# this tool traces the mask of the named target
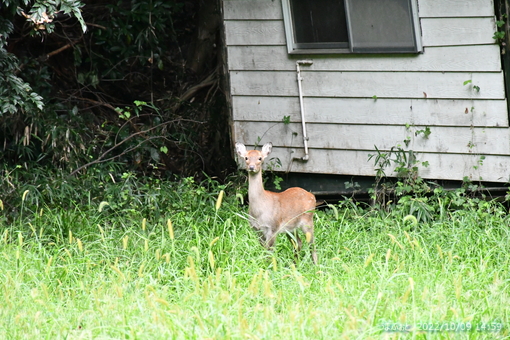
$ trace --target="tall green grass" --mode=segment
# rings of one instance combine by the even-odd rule
[[[292,245],[280,235],[274,255],[266,252],[260,245],[246,218],[247,208],[241,204],[238,186],[219,184],[211,180],[198,184],[189,179],[172,182],[158,181],[143,184],[130,174],[95,184],[103,189],[83,187],[68,188],[74,197],[69,202],[56,185],[41,189],[20,186],[14,213],[0,215],[0,339],[377,339],[480,339],[509,338],[510,288],[509,221],[506,208],[497,202],[465,199],[461,210],[445,206],[428,224],[409,217],[406,209],[396,209],[389,213],[362,207],[350,201],[316,213],[316,237],[319,266],[313,264],[307,248],[295,264]],[[225,190],[225,196],[218,202],[220,190]],[[434,198],[444,203],[445,198]]]

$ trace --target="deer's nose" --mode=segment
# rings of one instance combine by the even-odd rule
[[[249,164],[248,169],[251,171],[255,170],[255,165],[250,165]]]

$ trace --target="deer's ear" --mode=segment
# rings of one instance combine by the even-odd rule
[[[247,152],[245,145],[241,143],[237,142],[235,145],[236,151],[239,156],[244,157],[246,157],[245,156]]]
[[[271,152],[272,148],[272,144],[273,143],[269,142],[265,144],[264,145],[262,148],[262,152],[261,150],[262,155],[264,158],[268,156]]]

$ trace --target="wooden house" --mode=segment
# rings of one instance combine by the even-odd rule
[[[510,141],[509,114],[502,61],[502,49],[494,33],[502,29],[496,24],[495,5],[492,0],[347,0],[334,2],[330,0],[222,0],[224,30],[225,60],[231,115],[232,139],[250,146],[273,142],[273,170],[307,177],[333,175],[343,179],[355,176],[375,176],[377,166],[370,156],[390,152],[415,156],[419,176],[426,179],[479,181],[507,183],[510,177]],[[387,176],[396,176],[393,163],[385,171]],[[326,185],[314,191],[328,191]]]

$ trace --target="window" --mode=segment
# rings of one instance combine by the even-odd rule
[[[417,9],[416,0],[283,0],[283,11],[288,49],[289,53],[397,53],[416,53],[421,51],[419,35]]]

